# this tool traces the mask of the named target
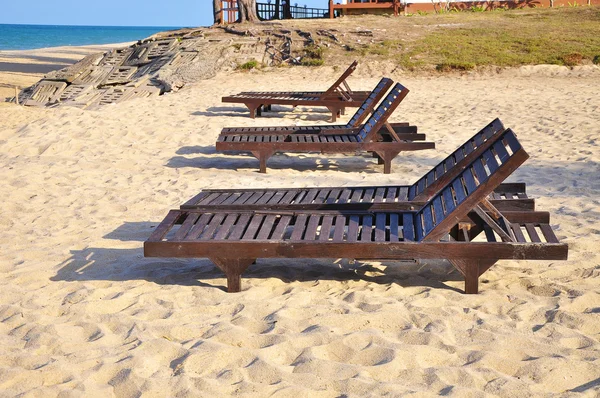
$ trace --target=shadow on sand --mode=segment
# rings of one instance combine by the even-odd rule
[[[214,279],[225,279],[224,274],[207,259],[183,259],[143,258],[142,243],[157,226],[159,222],[127,222],[103,237],[107,239],[139,242],[141,247],[132,249],[102,248],[88,248],[81,250],[72,250],[70,257],[61,263],[58,271],[51,281],[116,281],[143,280],[162,285],[173,285],[211,287],[227,290],[220,280],[218,285],[209,282]],[[322,280],[347,281],[363,281],[380,284],[396,283],[404,287],[419,286],[460,291],[445,284],[444,281],[461,281],[461,277],[449,263],[437,261],[434,266],[412,262],[385,262],[385,272],[371,264],[360,261],[355,262],[314,259],[260,259],[243,274],[242,279],[256,278],[260,279],[277,278],[284,282],[306,282]]]

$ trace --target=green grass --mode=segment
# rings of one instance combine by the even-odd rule
[[[260,64],[257,60],[253,59],[245,63],[238,65],[236,69],[248,71],[249,70],[258,68],[260,65]]]
[[[438,70],[468,70],[480,66],[492,66],[509,67],[533,64],[552,64],[572,66],[584,63],[597,63],[600,52],[600,7],[569,7],[567,8],[512,10],[499,12],[456,12],[414,17],[409,20],[414,23],[413,27],[422,33],[406,39],[391,40],[370,44],[359,50],[363,54],[380,55],[395,58],[402,67],[410,70],[434,67]]]

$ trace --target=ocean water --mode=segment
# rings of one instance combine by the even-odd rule
[[[95,44],[107,44],[134,41],[142,39],[161,31],[176,29],[178,27],[121,27],[87,26],[43,25],[16,25],[0,24],[0,50],[20,50],[72,45],[77,46]]]

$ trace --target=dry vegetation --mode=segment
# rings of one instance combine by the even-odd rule
[[[390,59],[398,63],[402,68],[410,70],[465,70],[489,66],[510,67],[535,64],[554,64],[570,66],[600,62],[600,7],[579,6],[548,9],[544,8],[517,10],[499,9],[487,12],[466,11],[435,14],[418,14],[398,17],[388,16],[372,16],[346,17],[330,20],[288,21],[268,25],[291,30],[311,31],[324,50],[324,64],[346,64],[348,59],[359,58],[378,60]],[[335,38],[317,33],[323,29],[332,34]]]

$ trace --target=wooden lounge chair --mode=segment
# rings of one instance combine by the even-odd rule
[[[424,139],[425,135],[412,133],[402,134],[397,134],[394,130],[388,131],[387,141],[377,142],[381,137],[380,131],[404,97],[408,94],[409,90],[400,84],[396,84],[365,123],[360,130],[345,134],[262,134],[234,135],[224,134],[220,135],[216,144],[217,151],[245,151],[250,152],[260,160],[260,172],[265,173],[267,161],[275,152],[317,152],[326,153],[371,152],[377,155],[384,166],[384,173],[389,174],[391,170],[391,160],[403,151],[430,149],[435,147],[435,143],[414,141]]]
[[[349,67],[327,91],[321,92],[244,92],[230,96],[226,96],[222,98],[222,102],[229,103],[243,103],[250,111],[250,117],[254,119],[257,115],[261,116],[263,111],[272,110],[271,106],[275,104],[284,105],[291,105],[295,107],[299,105],[308,106],[320,106],[327,107],[332,113],[332,122],[335,122],[338,115],[343,113],[346,107],[359,107],[370,93],[364,91],[352,92],[346,80],[356,69],[358,62],[354,61]]]
[[[285,209],[292,206],[295,210],[321,210],[337,208],[341,205],[346,209],[397,209],[400,204],[411,206],[420,206],[438,191],[439,187],[462,171],[462,167],[487,149],[493,143],[490,139],[506,130],[499,119],[495,119],[472,137],[413,184],[409,186],[379,186],[288,188],[266,189],[227,189],[203,190],[183,205],[181,209],[203,209],[218,206],[226,206],[230,209],[251,207],[256,210],[265,209]],[[527,197],[525,184],[519,183],[502,184],[489,196],[492,203],[502,211],[535,210],[535,200]]]
[[[383,77],[377,85],[357,110],[347,124],[343,125],[320,125],[298,126],[244,127],[226,127],[222,129],[221,135],[237,135],[260,134],[308,134],[349,133],[356,129],[360,129],[364,121],[373,111],[375,107],[380,101],[393,84],[393,80]],[[397,133],[416,132],[416,128],[411,131],[406,130],[408,123],[391,123],[385,128],[393,128]]]
[[[144,244],[144,256],[152,257],[208,258],[226,273],[229,293],[241,290],[241,275],[257,258],[352,258],[364,260],[401,259],[447,259],[465,278],[465,293],[478,293],[478,277],[500,259],[567,260],[568,246],[559,242],[544,216],[539,220],[534,212],[516,212],[510,220],[486,199],[498,185],[528,158],[513,132],[508,130],[495,139],[494,145],[465,166],[462,172],[446,184],[418,210],[354,211],[285,211],[179,210],[171,210]],[[461,222],[467,218],[472,221],[466,225]]]

